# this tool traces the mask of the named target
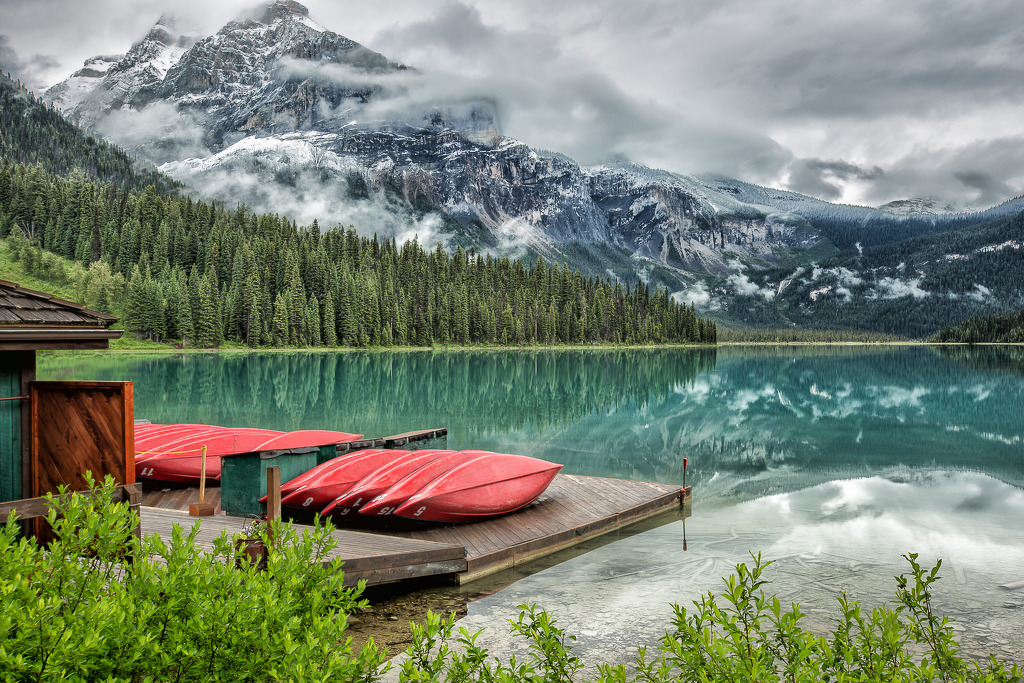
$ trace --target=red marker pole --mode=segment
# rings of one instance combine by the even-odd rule
[[[686,474],[688,459],[684,457],[683,462],[684,471],[683,484],[684,494],[685,496],[686,482]]]

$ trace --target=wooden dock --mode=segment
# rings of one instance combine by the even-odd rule
[[[678,485],[563,474],[558,474],[541,498],[528,507],[508,515],[475,523],[382,531],[336,531],[340,546],[335,553],[345,560],[346,583],[363,578],[370,584],[391,582],[416,577],[448,574],[456,583],[463,583],[543,556],[680,506],[683,493]],[[181,512],[197,500],[197,488],[165,488],[148,486],[142,500],[144,533],[169,532],[172,521],[189,525],[197,519]],[[224,528],[239,530],[245,521],[241,518],[216,515],[202,519],[201,539],[208,543]],[[207,488],[207,502],[216,502],[218,490]]]
[[[516,513],[481,522],[430,528],[395,533],[411,540],[427,540],[442,543],[460,543],[466,546],[467,570],[455,576],[457,583],[464,583],[527,562],[680,506],[682,502],[682,489],[677,485],[564,474],[558,474],[538,501]]]
[[[328,561],[338,557],[344,559],[345,585],[355,585],[360,579],[370,584],[393,582],[406,579],[457,573],[467,569],[464,545],[397,537],[346,530],[332,532],[339,545],[328,556]],[[205,548],[212,549],[214,539],[227,529],[229,536],[241,531],[246,522],[243,518],[221,515],[193,517],[182,511],[155,508],[142,506],[141,510],[142,532],[169,536],[174,524],[189,528],[198,521],[201,526],[196,540]]]

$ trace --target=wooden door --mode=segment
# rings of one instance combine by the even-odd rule
[[[59,485],[66,485],[72,490],[86,489],[85,472],[91,472],[95,480],[100,481],[109,473],[119,485],[135,483],[134,444],[134,407],[133,382],[51,381],[29,383],[31,418],[31,497],[37,497],[56,492]]]

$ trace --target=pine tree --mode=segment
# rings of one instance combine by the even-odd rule
[[[325,300],[323,310],[323,323],[324,341],[327,346],[332,347],[336,346],[338,342],[336,328],[335,310],[334,306],[333,295],[328,291],[325,296]]]
[[[272,342],[275,347],[283,347],[288,345],[290,337],[290,327],[288,306],[282,294],[278,294],[274,303],[274,307],[272,329]]]
[[[309,323],[309,343],[316,347],[322,344],[320,310],[319,304],[315,296],[310,294],[307,307],[307,315]]]
[[[187,280],[183,276],[180,285],[180,295],[178,305],[177,325],[178,329],[178,333],[182,341],[182,347],[187,346],[191,343],[195,343],[195,327],[194,308],[192,298],[193,291]]]

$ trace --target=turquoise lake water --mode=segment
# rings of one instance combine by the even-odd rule
[[[839,589],[873,606],[895,592],[894,575],[906,570],[901,554],[916,551],[923,561],[944,560],[937,605],[954,619],[968,653],[994,652],[1019,663],[1024,661],[1024,371],[1024,350],[1013,348],[725,347],[696,350],[405,352],[43,356],[39,363],[39,379],[134,380],[136,416],[156,422],[197,422],[282,429],[325,428],[382,436],[422,428],[447,427],[449,448],[475,448],[532,455],[563,463],[571,473],[682,483],[684,457],[688,459],[687,482],[695,487],[692,516],[625,538],[532,574],[471,605],[465,625],[484,628],[496,652],[512,651],[503,623],[521,602],[536,602],[556,612],[562,625],[576,633],[583,658],[628,661],[636,644],[652,644],[668,624],[671,602],[687,603],[720,583],[720,578],[753,550],[778,561],[769,572],[780,599],[801,601],[810,625],[827,630]]]

